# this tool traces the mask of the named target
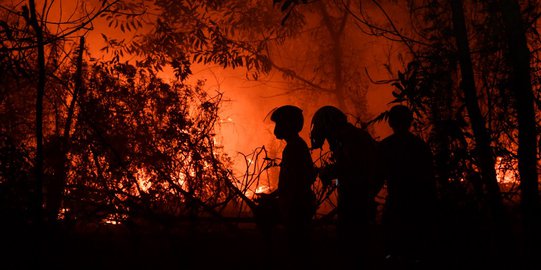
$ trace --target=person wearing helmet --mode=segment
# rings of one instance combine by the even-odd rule
[[[428,145],[419,137],[409,132],[413,119],[413,115],[409,108],[403,105],[395,105],[390,110],[388,116],[388,124],[393,129],[393,134],[383,139],[379,144],[382,170],[387,186],[387,195],[383,213],[382,223],[384,228],[386,257],[392,263],[419,263],[423,252],[427,251],[427,243],[431,229],[429,225],[436,205],[436,185],[433,170],[432,154]]]
[[[332,153],[331,168],[321,168],[319,176],[323,183],[330,182],[324,178],[337,178],[337,227],[338,251],[345,266],[351,265],[367,264],[367,251],[368,234],[371,226],[375,221],[376,205],[374,199],[382,185],[377,181],[376,172],[377,151],[376,142],[368,132],[349,123],[345,114],[337,108],[332,106],[324,106],[316,111],[312,119],[310,135],[312,148],[321,148],[326,140]]]
[[[287,143],[283,149],[279,175],[278,189],[273,193],[278,196],[278,201],[281,214],[281,219],[286,231],[286,238],[288,242],[287,251],[289,255],[288,259],[295,263],[306,263],[309,254],[312,219],[315,213],[315,195],[312,189],[312,185],[315,181],[316,175],[309,148],[304,140],[300,137],[299,133],[303,127],[304,121],[302,110],[296,106],[286,105],[276,109],[272,112],[271,119],[275,124],[274,133],[277,139],[283,140]]]

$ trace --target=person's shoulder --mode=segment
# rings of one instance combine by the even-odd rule
[[[393,140],[393,135],[390,135],[386,137],[377,142],[377,149],[380,151],[386,151],[390,148],[392,148]]]
[[[368,131],[359,127],[352,125],[354,124],[348,123],[348,129],[350,136],[356,138],[360,138],[366,141],[372,141],[374,140]]]
[[[305,146],[307,147],[307,143],[306,142],[303,138],[299,136],[300,137],[297,137],[295,141],[300,145]]]
[[[303,151],[309,151],[309,148],[307,143],[304,139],[300,138],[299,139],[299,143],[298,141],[299,147],[303,149]]]
[[[378,144],[381,145],[387,145],[393,143],[397,138],[396,134],[391,134],[381,140]]]
[[[307,144],[305,140],[300,137],[298,137],[288,142],[290,143],[287,143],[286,147],[290,149],[303,150],[304,150],[308,151],[309,149]]]
[[[348,123],[346,127],[348,130],[349,131],[353,133],[363,133],[361,134],[367,133],[367,131],[351,123]]]

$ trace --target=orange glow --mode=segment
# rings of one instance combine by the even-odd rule
[[[282,73],[274,71],[257,81],[247,80],[243,69],[225,69],[220,66],[193,64],[193,74],[187,83],[205,79],[205,87],[209,93],[224,92],[224,97],[216,130],[217,134],[213,139],[216,146],[231,158],[233,175],[238,176],[240,180],[233,180],[249,199],[256,194],[271,192],[276,184],[277,176],[276,170],[270,170],[254,183],[248,175],[258,160],[238,154],[251,152],[258,147],[265,145],[269,152],[269,158],[279,158],[284,142],[277,140],[272,133],[273,125],[266,116],[272,109],[285,104],[296,105],[303,109],[305,124],[300,136],[308,142],[309,125],[311,117],[317,108],[326,105],[336,105],[337,101],[331,95],[304,91],[307,89],[292,90],[291,81],[283,77]],[[391,41],[365,35],[359,32],[348,33],[348,39],[360,48],[366,49],[354,58],[359,64],[359,75],[365,71],[375,80],[389,79],[385,64],[393,65],[393,69],[401,69],[400,62],[404,61],[401,48]],[[92,57],[106,59],[111,56],[100,50],[105,44],[101,34],[114,38],[130,40],[136,33],[130,32],[122,32],[107,26],[108,22],[102,17],[97,17],[92,25],[92,30],[86,32],[80,31],[87,36],[87,46]],[[294,40],[271,48],[272,52],[277,55],[276,63],[287,68],[295,69],[300,56],[313,53],[307,48],[302,48],[306,44],[305,35]],[[377,115],[388,108],[388,102],[393,99],[391,85],[367,84],[367,91],[367,117]],[[72,13],[79,14],[84,5],[92,6],[92,2],[88,3],[81,1],[56,1],[51,11],[50,21],[67,19]],[[146,192],[152,187],[152,178],[157,177],[144,168],[136,168],[135,177],[136,183],[141,191]],[[179,168],[178,174],[171,177],[184,189],[188,188],[187,177],[195,177],[194,168]],[[385,122],[374,124],[374,138],[383,138],[391,133]],[[167,81],[175,77],[170,67],[165,67],[161,75]],[[309,77],[313,75],[302,67],[299,74]],[[132,62],[138,57],[128,54],[123,60]],[[353,114],[356,108],[342,108],[348,114]],[[103,221],[112,225],[112,220],[118,220],[117,216]],[[394,13],[399,14],[400,5],[390,5],[395,8]],[[306,63],[315,60],[307,58]],[[502,179],[507,179],[507,171]],[[208,168],[209,164],[204,164],[204,168]],[[189,157],[185,162],[190,162]]]
[[[66,214],[70,212],[70,209],[68,208],[61,208],[58,214],[57,219],[60,220],[64,220],[66,218]]]
[[[497,182],[501,184],[518,184],[518,165],[516,161],[506,162],[505,161],[502,157],[497,157],[495,164],[495,166],[497,177]]]
[[[184,189],[188,186],[185,185],[187,184],[186,181],[186,175],[184,173],[180,172],[179,172],[177,177],[176,178],[180,186]],[[175,179],[174,177],[173,179]]]
[[[261,193],[269,193],[270,191],[270,187],[265,185],[262,185],[257,187],[255,192],[256,194]]]
[[[137,168],[137,171],[135,175],[138,184],[140,189],[145,192],[147,192],[152,185],[151,181],[149,180],[153,177],[152,176],[148,174],[144,168]]]
[[[234,164],[233,170],[237,173],[242,173],[245,169],[242,165],[243,159],[237,157],[237,153],[249,153],[261,145],[274,146],[273,152],[280,153],[281,142],[276,141],[272,132],[272,125],[266,117],[269,111],[276,107],[286,104],[296,105],[302,108],[305,118],[305,125],[301,135],[308,142],[309,122],[314,111],[318,108],[325,105],[336,105],[337,101],[332,96],[308,92],[303,90],[291,91],[291,81],[284,78],[282,73],[274,71],[256,81],[246,79],[246,73],[242,68],[236,69],[226,68],[216,65],[206,65],[192,64],[193,75],[188,78],[188,83],[200,80],[206,81],[205,87],[210,93],[223,92],[224,96],[221,110],[216,142],[220,142],[217,146],[222,147],[227,155],[233,158]],[[374,80],[388,79],[389,75],[383,62],[390,61],[396,68],[400,68],[400,61],[404,60],[400,49],[387,40],[368,36],[358,32],[348,33],[348,39],[352,39],[359,47],[366,48],[364,53],[356,55],[356,59],[366,70]],[[134,33],[128,32],[123,33],[113,28],[109,28],[105,18],[99,17],[93,22],[94,29],[87,33],[87,46],[92,56],[98,58],[111,57],[100,50],[105,44],[101,34],[105,34],[109,37],[128,40],[133,37]],[[388,108],[388,102],[392,100],[392,86],[378,84],[368,84],[367,89],[367,99],[368,115],[373,116],[377,115]],[[306,49],[298,47],[306,44],[307,34],[285,44],[276,46],[272,48],[277,57],[278,64],[293,69],[296,62],[295,58],[303,54]],[[385,123],[375,123],[374,128],[375,138],[382,138],[390,134],[390,130]],[[161,75],[166,81],[174,78],[171,67],[165,67]],[[395,14],[400,14],[402,6],[390,5]],[[137,57],[126,55],[124,60],[134,61]],[[345,112],[353,114],[356,108],[344,108]],[[389,55],[399,55],[396,59]]]
[[[255,191],[249,189],[243,194],[247,197],[251,199],[255,199],[253,198],[258,194],[268,194],[272,191],[270,186],[264,185],[260,185],[255,188]]]
[[[127,218],[127,215],[113,214],[108,214],[108,216],[106,218],[102,219],[102,223],[112,225],[119,225],[123,223],[121,222]]]

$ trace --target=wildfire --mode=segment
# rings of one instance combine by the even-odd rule
[[[226,123],[234,123],[233,119],[230,117],[227,117],[220,119],[220,122],[221,124]]]
[[[186,188],[186,175],[184,173],[180,172],[179,172],[178,176],[177,179],[178,177],[178,182],[182,188]]]
[[[256,187],[255,191],[251,190],[252,189],[247,190],[244,194],[245,196],[251,199],[255,196],[259,194],[270,193],[271,191],[271,187],[267,185],[260,185]]]
[[[67,217],[66,216],[70,211],[70,209],[68,208],[61,208],[59,212],[58,213],[57,219],[59,220],[63,220]]]
[[[256,194],[261,193],[268,193],[270,191],[270,187],[265,185],[261,185],[257,187],[255,192]]]
[[[518,174],[517,176],[518,169],[518,165],[516,161],[508,161],[501,157],[497,157],[495,165],[497,180],[498,183],[503,184],[511,184],[518,183]]]
[[[136,174],[135,172],[135,176],[137,180],[139,186],[142,191],[147,192],[151,186],[152,184],[150,180],[152,177],[152,176],[148,174],[144,168],[138,168]]]
[[[122,220],[125,220],[127,217],[127,215],[113,214],[108,214],[107,217],[102,219],[102,223],[107,224],[114,225],[118,225],[122,224]]]

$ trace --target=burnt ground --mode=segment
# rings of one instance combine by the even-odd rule
[[[19,230],[3,230],[1,269],[285,269],[285,262],[281,259],[284,252],[282,231],[277,230],[270,245],[263,241],[261,233],[250,223],[234,224],[237,229],[221,226],[199,224],[195,227],[184,226],[164,228],[129,228],[117,225],[102,225],[90,228],[66,230],[49,230],[40,245],[39,237],[33,237],[31,233],[23,233]],[[392,267],[384,260],[382,239],[383,234],[377,226],[370,234],[371,238],[367,240],[371,247],[368,256],[372,259],[369,265],[347,268],[351,269],[517,269],[521,258],[512,252],[495,253],[491,243],[482,229],[474,230],[457,230],[453,233],[445,232],[437,245],[433,249],[434,253],[431,264],[423,268]],[[301,269],[338,269],[339,257],[337,253],[337,245],[333,225],[318,226],[314,231],[311,263]]]

